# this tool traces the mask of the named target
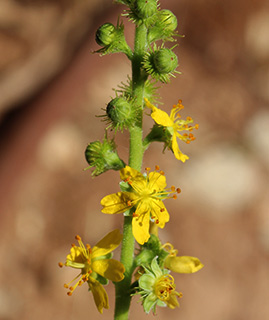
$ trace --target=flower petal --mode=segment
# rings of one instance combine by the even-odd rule
[[[148,186],[149,188],[157,191],[165,189],[166,185],[166,177],[162,174],[156,171],[151,171],[153,172],[150,172],[148,177],[149,181]]]
[[[104,197],[101,201],[101,205],[103,206],[102,212],[108,214],[115,214],[122,213],[130,209],[130,206],[128,206],[127,202],[135,196],[131,193],[127,192],[118,192]]]
[[[81,248],[76,246],[75,246],[70,249],[70,253],[66,256],[66,260],[69,261],[71,267],[72,266],[74,268],[81,268],[79,267],[75,267],[71,265],[72,263],[77,264],[85,264],[86,259]]]
[[[144,178],[142,174],[138,171],[128,166],[126,166],[126,167],[120,170],[120,177],[123,181],[127,179],[127,178],[131,176],[133,178],[143,177]]]
[[[94,300],[99,312],[102,314],[103,312],[103,308],[109,309],[108,298],[108,297],[106,292],[102,285],[96,280],[93,278],[91,276],[89,282],[88,280],[89,286],[93,294]]]
[[[92,249],[92,259],[97,258],[95,257],[103,256],[109,253],[119,246],[119,243],[120,245],[122,239],[122,235],[118,229],[115,230],[109,233],[95,245]]]
[[[171,294],[169,297],[169,298],[170,299],[165,301],[168,307],[172,309],[176,309],[174,308],[179,307],[179,303],[177,299],[177,294],[173,293],[175,294]]]
[[[123,264],[116,260],[112,259],[103,259],[101,260],[97,260],[92,262],[92,267],[93,271],[97,273],[107,279],[117,282],[121,281],[124,277],[123,272],[124,274],[125,269],[123,265]]]
[[[152,104],[151,104],[147,98],[146,100],[145,98],[146,106],[152,110],[151,116],[156,123],[163,126],[168,127],[172,127],[174,123],[173,122],[170,118],[168,114],[160,109],[159,109]]]
[[[150,220],[150,211],[147,204],[146,206],[143,202],[138,205],[136,212],[135,212],[137,216],[133,217],[132,222],[133,234],[137,242],[142,245],[146,242],[147,242],[150,236],[149,232]]]
[[[194,273],[198,271],[203,268],[204,265],[202,264],[198,258],[189,256],[167,256],[165,260],[165,267],[174,272],[181,273]]]
[[[189,160],[189,157],[181,152],[178,146],[176,134],[174,134],[172,138],[172,149],[176,158],[176,159],[180,160],[184,163],[188,158]]]
[[[162,228],[166,225],[164,224],[169,221],[169,214],[166,208],[161,200],[152,200],[151,207],[151,215],[158,218],[158,227]]]

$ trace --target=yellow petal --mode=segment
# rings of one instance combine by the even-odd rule
[[[200,270],[204,266],[200,261],[198,258],[187,256],[167,256],[165,260],[165,268],[166,268],[174,272],[181,273],[194,273]]]
[[[71,247],[70,252],[69,256],[68,254],[66,258],[66,259],[71,261],[73,262],[80,263],[84,263],[86,259],[85,258],[82,252],[82,249],[80,247],[74,246],[75,247]]]
[[[158,172],[154,171],[153,171],[149,173],[149,181],[148,186],[149,188],[157,191],[162,190],[164,190],[167,184],[166,183],[166,177]]]
[[[144,178],[142,174],[138,171],[128,166],[126,166],[126,167],[120,170],[120,176],[122,181],[123,179],[123,181],[127,179],[127,178],[131,176],[133,178],[143,177]]]
[[[150,211],[147,205],[140,203],[137,208],[136,212],[137,216],[132,219],[132,222],[133,234],[137,242],[142,245],[146,242],[147,242],[150,236],[149,232],[150,220]]]
[[[122,239],[122,235],[118,229],[115,230],[109,233],[95,245],[92,249],[92,259],[97,258],[95,257],[103,256],[109,253],[119,246],[119,243],[120,245]]]
[[[179,307],[179,303],[177,299],[177,294],[173,293],[175,294],[172,294],[170,295],[169,300],[165,301],[168,307],[172,309],[177,308],[175,307]]]
[[[189,157],[181,152],[178,146],[177,139],[176,135],[174,134],[172,138],[172,149],[176,158],[177,159],[183,162],[184,163],[188,158],[189,160]]]
[[[165,127],[173,127],[174,123],[166,112],[162,111],[162,110],[155,107],[151,115],[152,118],[156,123]]]
[[[106,292],[102,285],[96,280],[94,278],[90,277],[89,282],[89,286],[93,294],[94,300],[99,312],[102,314],[103,312],[103,308],[109,309],[108,298],[108,297]]]
[[[107,279],[117,282],[121,281],[124,277],[123,272],[124,274],[125,269],[123,265],[123,264],[116,260],[112,259],[104,259],[100,260],[97,260],[92,262],[92,269],[97,273]]]
[[[131,208],[128,206],[127,201],[133,198],[133,194],[128,192],[119,192],[104,197],[101,201],[101,205],[103,206],[102,212],[108,214],[115,214],[122,213]]]
[[[151,213],[152,217],[157,217],[154,219],[158,219],[158,227],[162,228],[166,225],[164,224],[169,221],[169,214],[166,209],[166,208],[161,200],[155,200],[152,202],[152,206]]]

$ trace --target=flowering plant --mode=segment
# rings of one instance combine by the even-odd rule
[[[174,49],[165,47],[165,43],[176,41],[177,18],[170,10],[160,8],[159,0],[115,0],[115,2],[125,5],[127,9],[124,13],[135,25],[134,49],[130,48],[125,39],[123,22],[119,19],[116,25],[105,23],[96,31],[96,43],[102,47],[96,52],[102,55],[122,52],[131,63],[132,69],[132,77],[128,77],[127,82],[120,85],[115,91],[116,96],[108,102],[103,119],[108,123],[103,141],[93,141],[86,147],[85,156],[90,168],[93,168],[92,176],[98,176],[109,170],[119,171],[121,180],[119,189],[101,199],[102,210],[103,214],[123,214],[123,236],[118,229],[110,232],[92,248],[88,244],[84,245],[80,236],[75,236],[79,246],[73,245],[64,263],[59,263],[60,267],[66,266],[80,270],[79,274],[69,283],[64,285],[68,290],[67,294],[71,296],[77,287],[87,283],[99,312],[109,307],[108,296],[104,287],[110,279],[114,284],[116,292],[114,320],[127,320],[129,316],[129,309],[132,297],[138,294],[145,312],[156,311],[157,307],[168,307],[173,309],[179,306],[178,298],[183,295],[177,291],[173,276],[169,272],[192,273],[199,271],[203,266],[198,258],[189,256],[178,256],[178,251],[169,243],[162,244],[158,234],[158,228],[164,228],[173,215],[169,214],[163,202],[167,199],[176,199],[181,190],[173,186],[167,188],[166,177],[157,164],[153,172],[148,167],[141,171],[143,155],[153,141],[164,143],[164,148],[172,151],[176,159],[184,163],[189,157],[181,152],[178,142],[182,141],[188,144],[195,139],[192,131],[198,128],[198,124],[193,124],[193,120],[190,116],[183,120],[179,112],[184,108],[180,99],[173,107],[170,115],[153,104],[156,100],[157,82],[168,83],[177,72],[178,59]],[[120,158],[114,139],[117,131],[129,130],[130,141],[128,165]],[[149,114],[143,110],[149,111],[154,124],[146,136],[143,136],[143,118]],[[120,261],[112,259],[112,251],[121,244],[121,256]],[[111,139],[108,135],[108,129],[115,132]]]

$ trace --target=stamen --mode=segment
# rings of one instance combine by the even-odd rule
[[[61,262],[59,262],[58,265],[61,269],[63,267],[63,263]]]
[[[151,170],[150,167],[146,167],[145,170],[146,172],[147,170],[147,172]]]
[[[128,207],[132,206],[132,204],[131,200],[128,200],[127,202],[127,206],[130,206]]]
[[[187,116],[186,120],[188,121],[192,121],[193,119],[189,116]]]
[[[67,292],[67,295],[70,296],[72,295],[72,292]]]
[[[181,193],[181,189],[179,188],[177,188],[176,191],[177,193]]]
[[[68,289],[70,287],[66,284],[64,284],[64,287]]]
[[[177,195],[174,194],[172,198],[175,199],[177,199]]]
[[[200,128],[199,127],[199,124],[197,124],[193,127],[196,129]]]
[[[162,175],[166,174],[164,172],[164,171],[161,170],[159,173]]]
[[[76,235],[75,238],[77,241],[81,241],[81,237],[78,235]]]
[[[156,165],[155,168],[156,172],[157,171],[160,169],[159,165]]]

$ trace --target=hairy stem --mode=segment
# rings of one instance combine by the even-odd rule
[[[141,170],[144,150],[143,147],[143,133],[142,129],[143,111],[144,88],[146,77],[143,72],[141,65],[144,53],[147,48],[147,29],[144,24],[143,24],[136,27],[135,41],[134,51],[132,61],[132,82],[133,86],[132,91],[135,102],[134,107],[136,108],[137,114],[136,120],[133,126],[129,130],[130,135],[129,146],[129,166],[139,171]],[[124,219],[123,236],[121,256],[121,261],[125,267],[125,278],[114,286],[116,286],[115,320],[128,320],[130,304],[131,302],[130,288],[132,279],[132,274],[134,270],[134,264],[133,260],[134,254],[134,238],[132,232],[132,217],[126,216]]]

